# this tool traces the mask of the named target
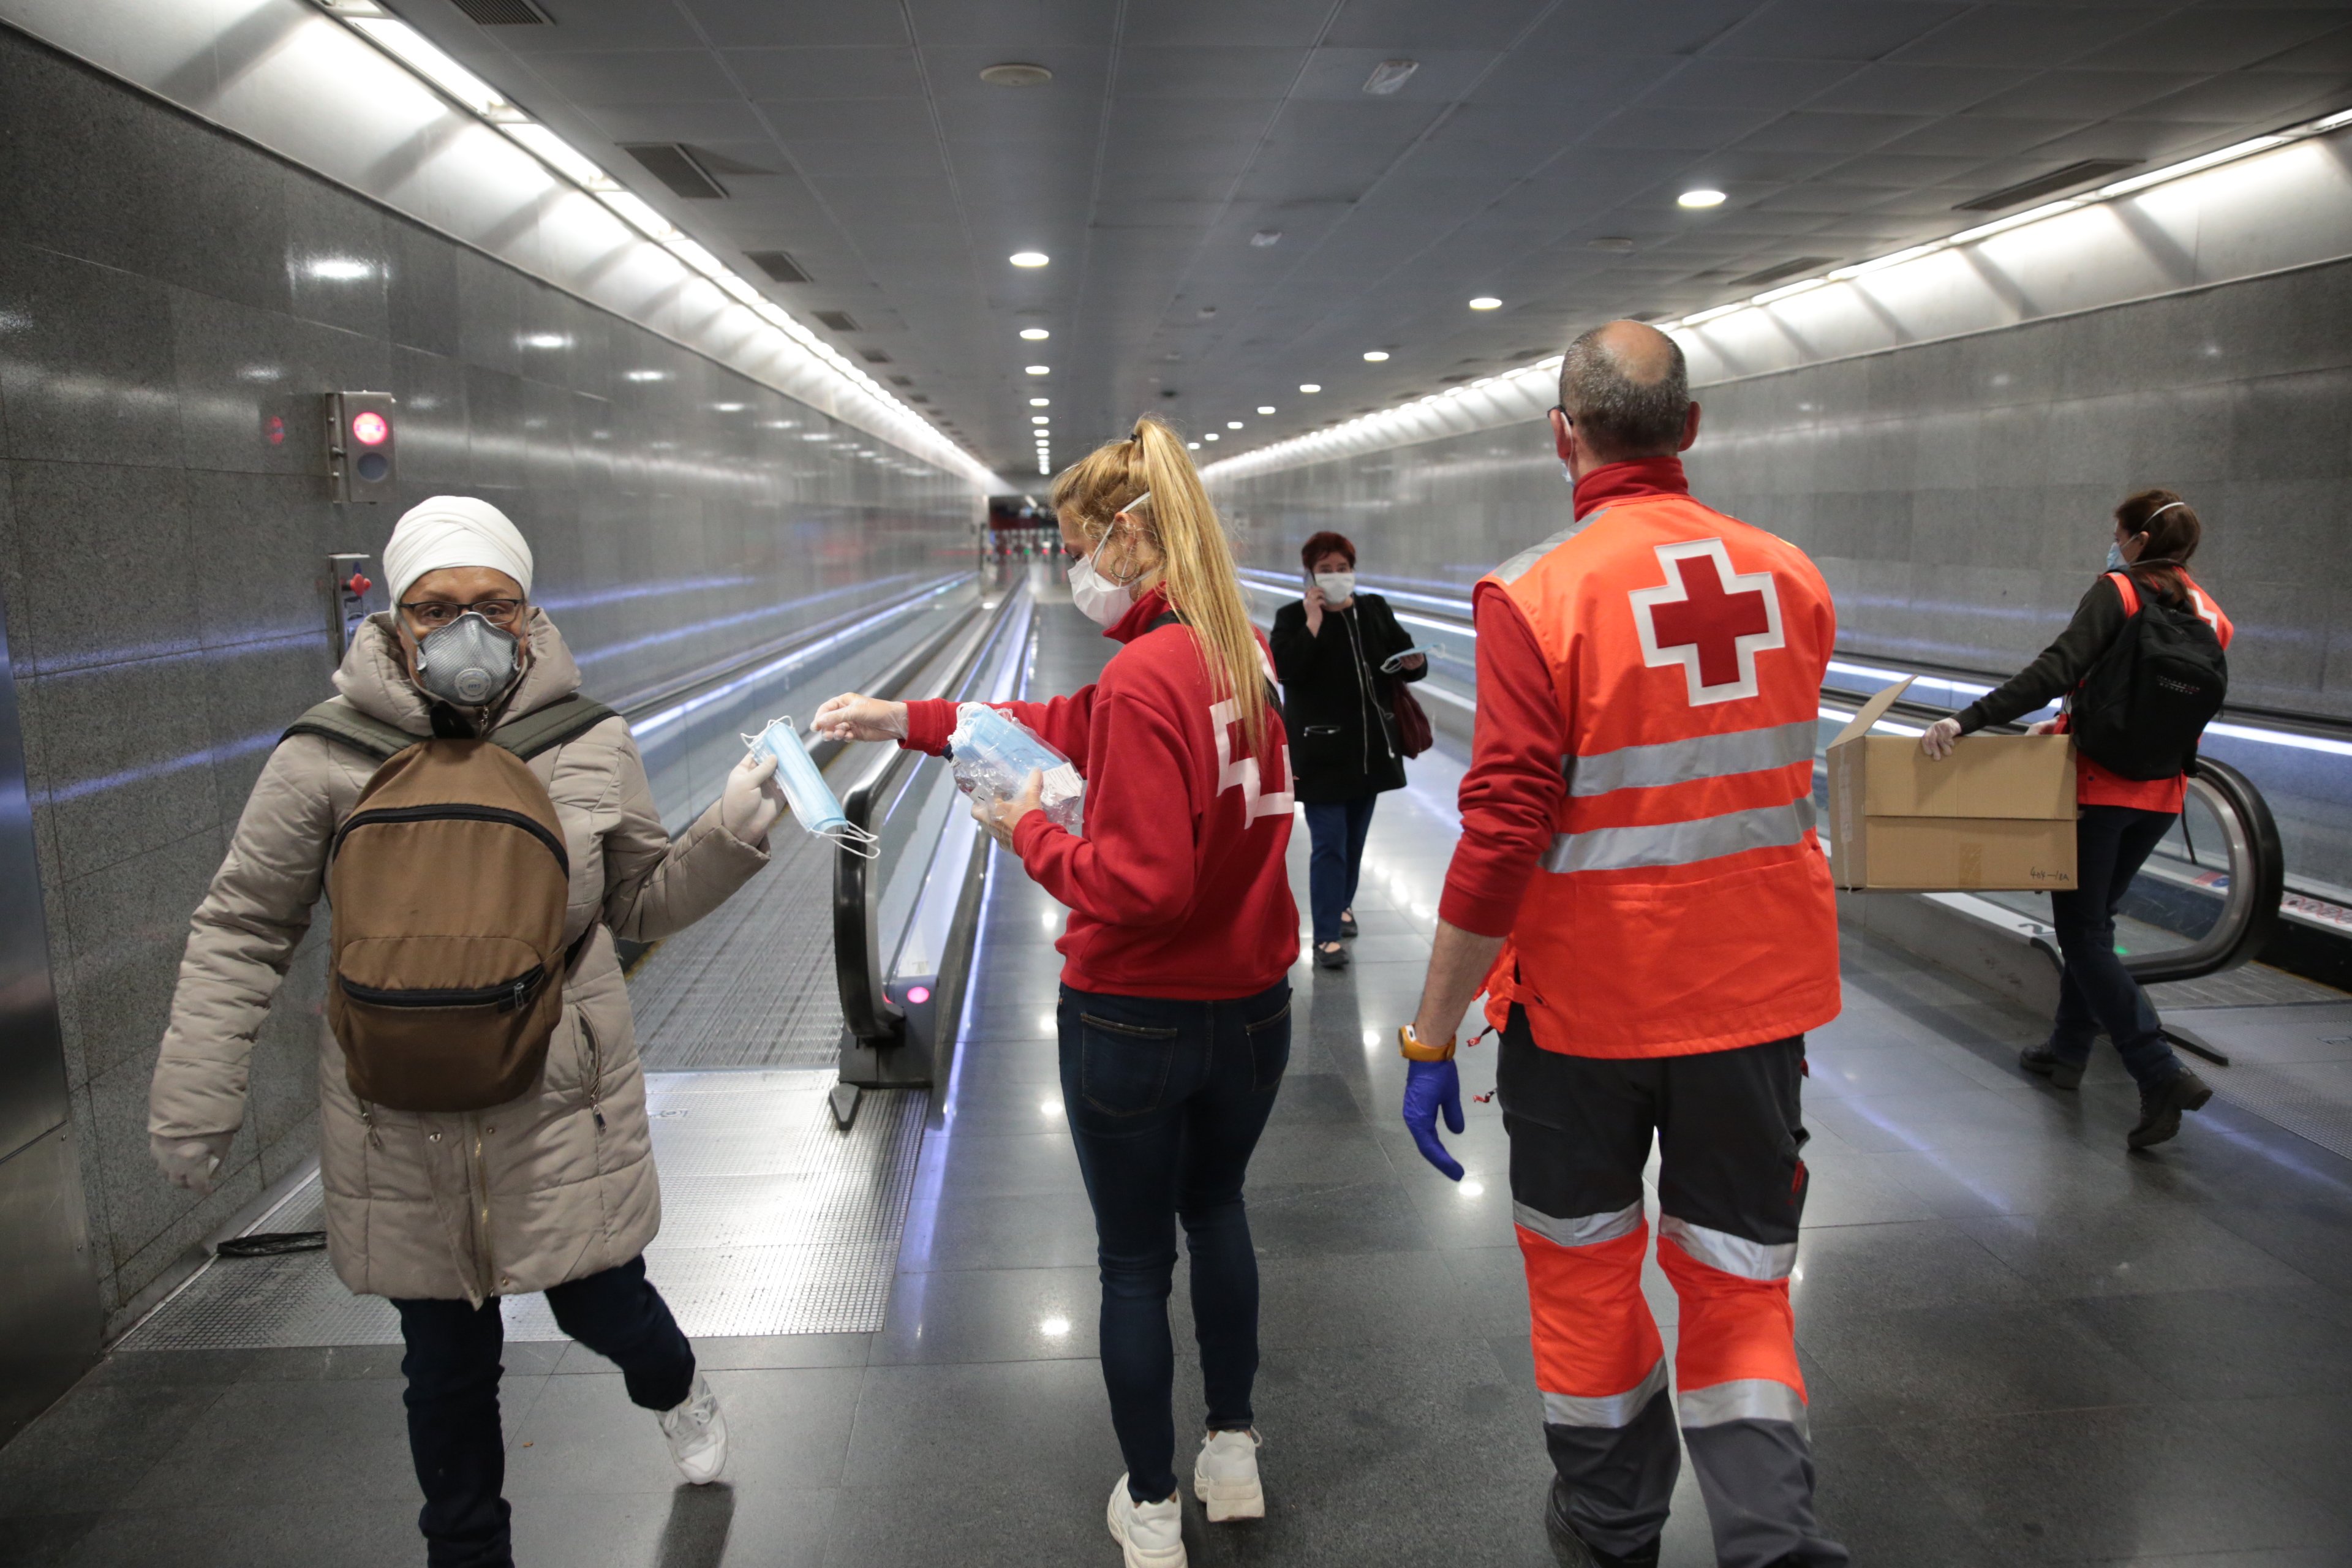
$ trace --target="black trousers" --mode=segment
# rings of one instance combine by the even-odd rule
[[[477,1308],[461,1300],[395,1300],[406,1347],[403,1366],[412,1459],[425,1500],[418,1519],[430,1568],[511,1568],[509,1506],[503,1498],[504,1450],[499,1404],[503,1325],[497,1298]],[[568,1335],[620,1366],[631,1401],[649,1410],[668,1411],[688,1398],[696,1368],[692,1350],[639,1259],[553,1287],[545,1293],[556,1322]]]
[[[2053,923],[2064,961],[2059,1005],[2047,1047],[2063,1061],[2087,1061],[2096,1034],[2105,1031],[2135,1080],[2144,1089],[2157,1089],[2185,1069],[2163,1035],[2156,1010],[2115,949],[2115,918],[2135,877],[2176,820],[2172,814],[2095,804],[2081,808],[2077,826],[2078,886],[2074,890],[2052,893]]]

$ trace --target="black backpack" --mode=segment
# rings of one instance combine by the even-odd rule
[[[2112,573],[2128,618],[2113,643],[2100,655],[2069,700],[2069,728],[2082,754],[2125,779],[2161,780],[2181,774],[2194,757],[2203,728],[2221,712],[2229,685],[2226,657],[2214,628],[2187,605],[2167,604],[2159,595],[2139,590],[2130,574]]]

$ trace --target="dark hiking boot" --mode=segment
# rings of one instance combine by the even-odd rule
[[[2184,1066],[2177,1075],[2160,1085],[2141,1089],[2139,1121],[2127,1132],[2126,1142],[2131,1149],[2145,1149],[2169,1140],[2179,1133],[2182,1112],[2199,1110],[2211,1100],[2212,1090],[2197,1073]]]
[[[2027,1047],[2020,1052],[2020,1065],[2026,1071],[2048,1079],[2053,1088],[2071,1090],[2078,1088],[2084,1077],[2086,1063],[2065,1061],[2046,1047]]]
[[[1566,1518],[1568,1493],[1564,1481],[1553,1479],[1544,1516],[1549,1542],[1560,1568],[1655,1568],[1659,1556],[1659,1542],[1649,1542],[1633,1554],[1619,1556],[1591,1546],[1576,1534]]]

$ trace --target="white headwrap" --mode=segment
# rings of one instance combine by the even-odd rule
[[[461,496],[436,496],[419,503],[399,520],[385,548],[383,563],[393,602],[399,604],[415,580],[430,572],[455,567],[488,567],[512,576],[527,597],[532,584],[533,558],[528,543],[501,510],[482,500]]]

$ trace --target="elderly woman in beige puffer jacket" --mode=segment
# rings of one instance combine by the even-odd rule
[[[394,1299],[406,1339],[412,1447],[427,1501],[420,1520],[433,1564],[509,1563],[497,1401],[500,1295],[545,1290],[561,1326],[622,1366],[633,1400],[656,1411],[688,1480],[712,1480],[724,1458],[724,1426],[682,1334],[646,1277],[641,1254],[659,1228],[660,1205],[631,1012],[613,939],[656,940],[709,913],[767,862],[765,834],[782,808],[772,761],[735,769],[719,801],[675,842],[664,831],[626,722],[614,717],[527,762],[548,791],[563,827],[572,879],[564,941],[593,932],[565,979],[562,1011],[539,1084],[516,1100],[484,1111],[431,1115],[362,1106],[351,1090],[338,1043],[323,1027],[320,1040],[320,1159],[331,1260],[351,1290]],[[314,734],[298,734],[278,745],[255,787],[221,868],[195,917],[151,1093],[151,1137],[166,1176],[205,1191],[242,1117],[252,1042],[320,895],[331,840],[377,765],[373,758]],[[422,739],[450,724],[510,723],[576,692],[581,676],[553,623],[528,603],[530,552],[502,513],[472,498],[435,498],[403,518],[384,557],[396,608],[365,623],[334,679],[341,701]],[[483,617],[469,632],[519,665],[504,692],[483,709],[457,709],[420,689],[416,656],[424,626],[455,613]]]

